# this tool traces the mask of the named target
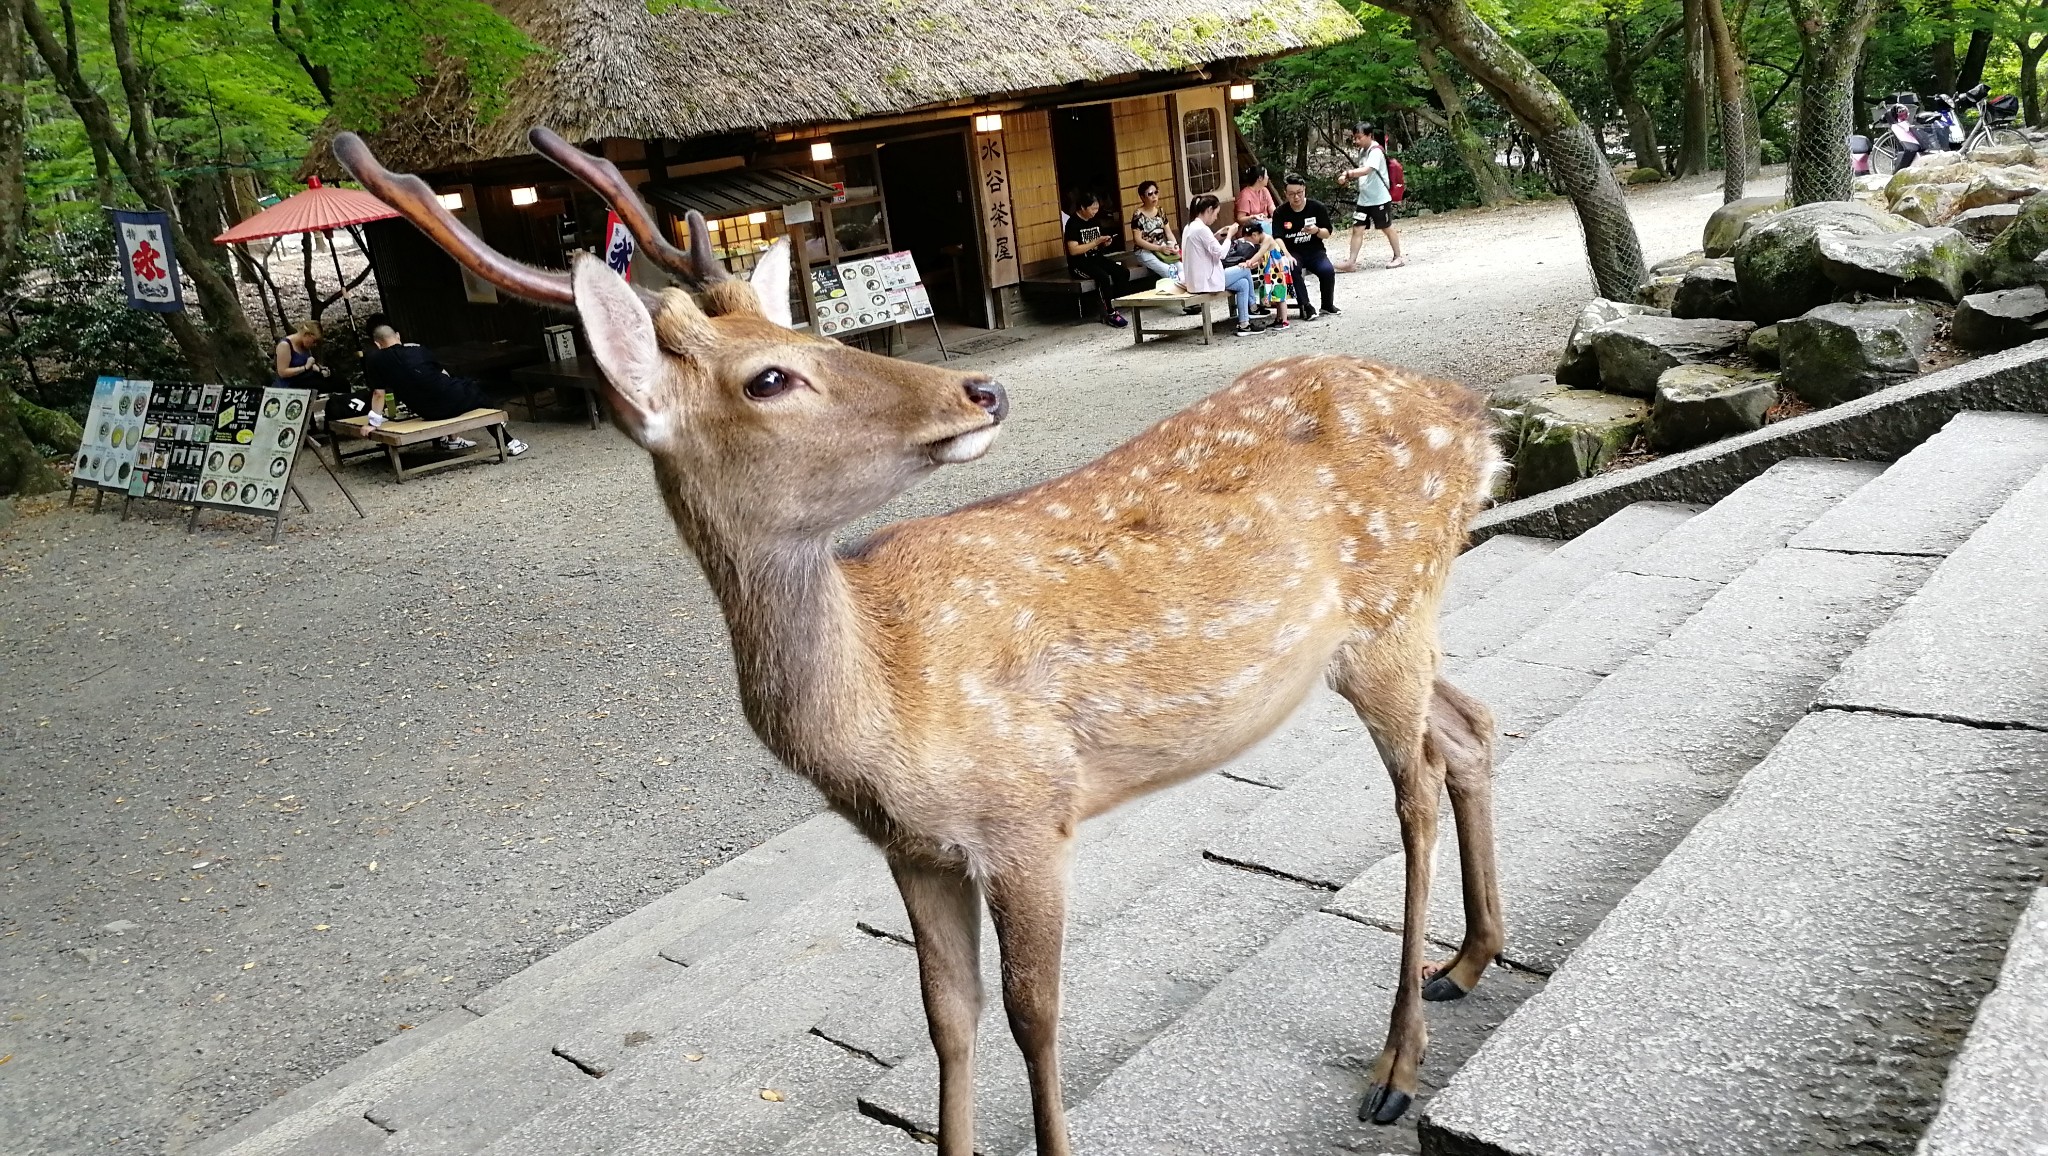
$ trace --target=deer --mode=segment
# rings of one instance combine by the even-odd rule
[[[1406,867],[1399,973],[1389,1026],[1358,1115],[1388,1125],[1411,1106],[1428,1038],[1422,1004],[1468,995],[1504,946],[1490,803],[1494,722],[1487,707],[1441,678],[1436,614],[1450,569],[1501,465],[1484,402],[1465,387],[1345,355],[1274,359],[1073,472],[940,515],[896,523],[842,549],[834,536],[940,468],[983,458],[1011,412],[1005,387],[988,374],[899,361],[793,328],[788,244],[779,240],[741,281],[716,260],[702,215],[687,214],[688,249],[672,245],[615,165],[535,127],[534,148],[601,196],[627,224],[645,256],[681,284],[655,292],[634,286],[586,252],[565,273],[502,256],[446,212],[420,177],[387,171],[355,134],[339,133],[332,148],[343,166],[471,272],[514,296],[578,313],[616,425],[650,456],[661,499],[720,606],[729,631],[745,718],[762,743],[882,851],[909,917],[929,1035],[939,1064],[939,1153],[971,1156],[974,1130],[973,1066],[983,1000],[979,938],[984,904],[999,942],[1002,1004],[1026,1066],[1038,1153],[1069,1156],[1058,1043],[1068,872],[1079,824],[1133,799],[1217,768],[1283,724],[1321,678],[1358,713],[1390,774]],[[1440,797],[1447,792],[1455,818],[1466,932],[1455,956],[1438,964],[1423,959]]]

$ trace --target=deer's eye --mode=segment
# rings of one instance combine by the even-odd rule
[[[759,401],[779,396],[800,384],[801,379],[786,370],[771,367],[756,374],[745,386],[746,396]]]

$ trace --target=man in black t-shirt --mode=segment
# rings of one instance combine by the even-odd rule
[[[1292,293],[1301,308],[1303,321],[1314,319],[1318,312],[1311,308],[1305,277],[1312,272],[1319,281],[1321,312],[1334,316],[1342,312],[1334,303],[1335,270],[1326,251],[1324,241],[1332,232],[1330,215],[1326,205],[1307,196],[1305,180],[1300,175],[1288,174],[1284,186],[1285,198],[1274,214],[1274,228],[1297,263],[1292,276]]]
[[[376,348],[364,358],[364,374],[370,385],[394,396],[420,417],[427,420],[446,420],[478,408],[493,408],[497,405],[474,380],[452,376],[423,346],[403,343],[398,332],[388,322],[374,325],[369,333]],[[455,450],[475,448],[475,442],[459,437],[440,438],[440,448]],[[506,451],[512,457],[526,452],[527,444],[507,434]]]
[[[1103,251],[1114,246],[1116,237],[1104,227],[1099,198],[1091,193],[1082,193],[1076,199],[1075,213],[1066,221],[1064,243],[1070,271],[1093,282],[1101,300],[1104,323],[1121,328],[1128,322],[1113,304],[1115,298],[1123,295],[1131,279],[1129,271],[1120,263],[1103,255]]]

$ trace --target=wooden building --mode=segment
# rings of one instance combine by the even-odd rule
[[[605,211],[596,198],[532,153],[524,133],[538,123],[615,161],[685,245],[680,216],[693,207],[705,213],[725,264],[742,273],[777,236],[791,236],[807,270],[907,249],[940,316],[965,324],[1001,328],[1019,313],[1024,283],[1064,273],[1060,211],[1073,191],[1095,191],[1110,221],[1126,221],[1141,180],[1156,179],[1177,228],[1193,195],[1234,192],[1239,144],[1232,114],[1251,64],[1358,34],[1356,22],[1336,0],[1135,0],[1100,6],[1081,0],[985,5],[966,0],[729,0],[726,14],[673,7],[651,14],[646,0],[492,0],[538,47],[510,83],[500,111],[486,122],[470,115],[459,83],[443,81],[368,138],[390,167],[422,173],[451,207],[500,251],[542,266],[562,266],[570,249],[598,247]],[[383,222],[370,235],[385,305],[410,338],[434,344],[490,339],[537,342],[548,317],[470,280],[407,223]],[[808,277],[800,270],[794,293],[798,318],[815,318]],[[634,278],[657,284],[660,273],[635,261]],[[322,140],[312,163],[332,175]]]

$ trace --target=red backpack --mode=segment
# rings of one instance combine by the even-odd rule
[[[1405,199],[1405,185],[1402,166],[1399,161],[1388,154],[1385,158],[1388,176],[1389,191],[1393,202],[1399,203]]]

